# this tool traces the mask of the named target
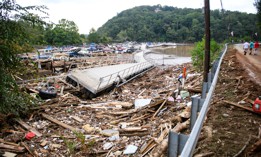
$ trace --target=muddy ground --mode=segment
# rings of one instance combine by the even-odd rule
[[[251,152],[254,143],[260,140],[259,128],[261,127],[261,116],[247,111],[243,109],[224,103],[224,99],[230,101],[237,103],[242,101],[244,106],[250,106],[246,99],[255,100],[257,96],[261,96],[261,86],[257,83],[260,78],[261,70],[255,67],[251,64],[251,60],[257,57],[253,55],[244,56],[241,51],[239,51],[230,46],[222,64],[218,82],[216,87],[211,106],[208,113],[208,117],[204,125],[204,131],[199,142],[195,153],[208,153],[212,152],[212,156],[218,157],[222,156],[234,156],[240,152],[245,145],[246,149],[237,156],[254,156],[256,157],[261,156],[261,151],[260,149],[255,152]],[[255,77],[251,76],[249,70],[255,68]],[[245,57],[251,58],[249,60]]]
[[[81,94],[77,92],[71,87],[67,87],[65,83],[58,80],[56,83],[59,87],[66,86],[62,95],[52,101],[42,102],[41,107],[34,108],[28,118],[22,120],[31,127],[19,124],[16,120],[10,120],[10,117],[3,116],[9,123],[1,127],[0,138],[0,146],[8,146],[8,148],[0,147],[0,152],[5,152],[9,151],[20,156],[121,156],[143,156],[154,155],[156,148],[162,144],[163,139],[167,137],[168,130],[173,129],[176,125],[185,124],[183,128],[178,130],[185,134],[189,133],[188,127],[187,123],[189,119],[189,106],[190,98],[188,97],[181,100],[173,100],[171,92],[177,89],[177,77],[182,71],[182,67],[186,66],[190,74],[198,74],[188,79],[186,84],[185,89],[195,89],[190,95],[196,94],[200,91],[202,76],[195,71],[189,63],[184,65],[166,68],[156,68],[116,89],[107,94],[103,95],[91,100],[85,100],[81,98]],[[260,150],[254,150],[253,144],[261,138],[259,132],[261,116],[252,113],[225,103],[224,100],[235,102],[240,102],[246,106],[250,106],[247,100],[254,100],[257,96],[261,95],[261,88],[256,79],[258,75],[254,78],[249,75],[249,68],[253,69],[251,63],[251,59],[241,59],[245,57],[239,51],[230,47],[223,61],[218,82],[203,130],[194,154],[222,157],[229,156],[261,156]],[[136,110],[133,104],[136,99],[151,99],[151,104]],[[136,151],[133,155],[124,155],[125,150],[130,145],[138,147]],[[25,136],[30,130],[35,132],[35,128],[39,134],[31,139],[26,140]],[[35,91],[36,83],[32,83],[27,86],[31,91]],[[248,69],[246,65],[250,65]],[[16,147],[11,149],[12,146]]]

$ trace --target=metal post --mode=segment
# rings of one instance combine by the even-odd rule
[[[207,82],[203,82],[202,93],[201,94],[201,98],[204,98],[202,99],[206,98],[207,93],[208,89],[207,90],[208,84]]]
[[[190,120],[191,118],[190,123],[190,130],[192,130],[195,123],[197,119],[197,116],[199,104],[199,99],[201,98],[196,97],[192,97],[192,102],[191,111],[191,115]]]
[[[169,133],[168,146],[168,157],[177,157],[181,154],[186,143],[189,137],[190,136],[186,135],[170,131]]]
[[[208,76],[210,60],[210,11],[209,0],[205,0],[205,6],[204,10],[206,11],[204,11],[205,17],[205,54],[204,65],[203,82],[207,82],[208,80],[207,81]]]

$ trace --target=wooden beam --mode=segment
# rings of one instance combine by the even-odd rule
[[[11,152],[19,152],[20,153],[25,151],[25,148],[24,147],[9,145],[0,143],[0,149],[6,149]]]
[[[46,114],[43,113],[41,114],[42,116],[43,117],[54,123],[59,125],[63,127],[72,131],[76,131],[76,128],[75,128],[64,123],[57,120]]]
[[[155,117],[156,115],[157,117],[157,115],[162,108],[165,104],[167,102],[168,98],[173,92],[174,91],[170,91],[166,96],[164,101],[158,109],[154,114],[152,117],[153,120]]]
[[[261,113],[254,112],[252,108],[243,106],[233,102],[225,100],[222,101],[224,102],[231,105],[241,108],[250,112],[255,113],[260,115]]]
[[[36,136],[40,137],[43,135],[41,133],[34,128],[30,126],[26,123],[23,121],[19,119],[16,119],[14,120],[26,129],[34,133]]]

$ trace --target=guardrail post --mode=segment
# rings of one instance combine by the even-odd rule
[[[203,106],[205,99],[201,99],[203,98],[199,99],[199,103],[198,112],[200,112],[202,107],[203,107]]]
[[[201,98],[197,97],[191,97],[192,101],[191,109],[190,124],[190,129],[191,131],[197,119],[197,115],[199,104],[199,99]]]
[[[202,93],[201,94],[201,98],[204,98],[202,99],[206,98],[207,92],[208,83],[207,82],[203,82]]]
[[[211,86],[212,82],[212,73],[210,71],[208,74],[208,85],[207,92],[208,92]]]
[[[205,100],[206,99],[203,99],[199,97],[192,96],[191,98],[192,100],[191,110],[190,123],[190,130],[192,130],[196,121],[198,116],[198,112],[200,112]]]
[[[180,155],[187,141],[189,136],[177,133],[170,131],[169,134],[168,147],[169,145],[168,150],[168,157],[178,157],[178,155]]]

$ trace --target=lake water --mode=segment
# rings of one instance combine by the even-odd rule
[[[160,66],[165,65],[176,65],[191,62],[191,56],[190,51],[193,49],[194,45],[179,45],[175,46],[159,47],[148,49],[144,55],[144,58],[149,61],[156,65]]]

